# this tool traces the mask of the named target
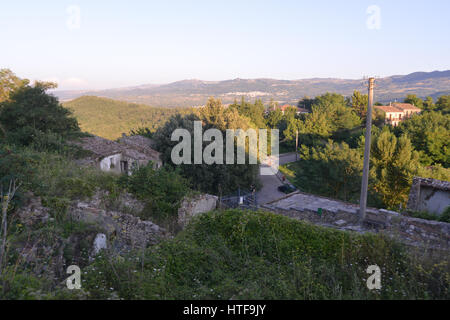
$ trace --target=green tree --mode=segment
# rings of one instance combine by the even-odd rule
[[[414,116],[412,118],[402,122],[400,124],[395,130],[397,135],[407,134],[410,138],[416,150],[420,152],[421,163],[425,165],[437,164],[439,163],[446,167],[450,167],[450,147],[449,143],[450,139],[450,115],[444,115],[439,112],[426,112],[422,114]]]
[[[297,106],[300,108],[306,109],[307,110],[312,111],[312,106],[314,102],[314,99],[312,99],[307,96],[306,96],[298,102]]]
[[[436,103],[436,111],[439,111],[443,113],[444,114],[450,114],[450,95],[447,95],[439,97]]]
[[[27,85],[30,81],[26,79],[21,79],[14,74],[11,70],[7,69],[0,69],[0,103],[9,100],[9,97],[11,93],[20,88]]]
[[[334,93],[327,93],[323,95],[316,98],[312,107],[313,113],[324,113],[329,121],[333,132],[342,129],[351,129],[361,124],[361,120],[359,117],[348,104],[344,96]]]
[[[323,141],[327,141],[331,134],[333,129],[331,123],[327,117],[325,113],[313,111],[313,112],[307,115],[304,121],[299,124],[299,143],[304,145],[311,146],[319,143]]]
[[[70,111],[62,106],[54,96],[50,95],[45,92],[53,84],[36,82],[35,86],[26,85],[14,91],[7,101],[0,103],[0,123],[6,132],[7,139],[12,143],[23,145],[29,145],[38,140],[42,141],[46,139],[55,140],[68,138],[80,133],[78,123]]]
[[[426,111],[433,111],[435,109],[435,105],[432,97],[430,96],[428,96],[423,103],[423,109]]]
[[[354,109],[356,113],[361,119],[365,119],[367,111],[368,101],[368,95],[364,94],[362,94],[358,91],[356,89],[351,97],[351,105],[353,109]]]
[[[156,143],[156,147],[162,154],[163,161],[172,166],[171,153],[174,146],[179,143],[176,141],[171,141],[171,135],[175,129],[183,128],[190,132],[191,137],[194,138],[194,121],[202,121],[203,125],[203,132],[211,128],[219,129],[222,133],[223,141],[225,146],[226,136],[225,129],[241,129],[246,130],[251,127],[252,123],[249,119],[240,115],[236,109],[224,108],[221,104],[220,100],[210,99],[205,107],[200,109],[194,114],[184,116],[178,115],[173,117],[162,127],[158,129],[154,135],[154,139]],[[247,160],[245,165],[239,164],[228,165],[226,164],[181,164],[180,167],[182,175],[190,180],[194,189],[199,191],[217,194],[225,194],[236,191],[239,187],[248,189],[252,186],[259,187],[259,165],[250,165]],[[192,158],[194,154],[193,150],[194,144],[191,142],[191,152]],[[208,142],[203,142],[203,148],[210,144]],[[224,146],[224,155],[223,159],[226,159]]]
[[[277,109],[270,111],[267,116],[266,121],[268,127],[273,129],[278,128],[278,126],[282,120],[283,118],[283,114],[281,110]]]
[[[404,99],[404,103],[409,103],[421,109],[425,108],[424,107],[424,103],[422,99],[418,97],[414,94],[410,94]]]
[[[244,116],[250,119],[255,126],[260,129],[266,128],[266,122],[264,118],[264,112],[265,108],[261,100],[256,100],[254,104],[245,101],[243,96],[240,105],[236,102],[228,107],[234,109],[238,111],[240,115]]]
[[[372,194],[381,201],[384,207],[391,209],[398,209],[399,205],[405,206],[408,199],[409,191],[413,178],[419,171],[419,156],[418,152],[414,151],[412,144],[408,137],[405,134],[398,138],[392,133],[388,129],[384,129],[373,141],[371,155],[371,184]],[[376,202],[376,199],[371,199],[371,203]]]
[[[359,195],[363,163],[361,154],[358,150],[352,149],[345,143],[338,144],[331,140],[323,147],[310,147],[302,146],[300,151],[301,161],[299,162],[301,169],[296,174],[295,183],[304,191],[340,199],[346,201],[356,201]]]

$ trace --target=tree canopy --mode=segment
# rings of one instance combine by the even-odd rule
[[[73,117],[71,112],[60,104],[57,98],[44,92],[50,86],[46,83],[37,83],[33,86],[25,85],[13,91],[7,100],[0,103],[0,123],[5,132],[6,137],[11,143],[23,145],[30,145],[34,143],[56,143],[61,140],[71,137],[81,132],[77,120]]]
[[[200,109],[195,114],[183,115],[175,115],[162,127],[157,130],[153,137],[156,143],[156,147],[162,154],[163,161],[169,165],[173,165],[171,157],[172,149],[179,143],[170,139],[175,129],[187,129],[191,137],[194,137],[194,121],[201,121],[203,125],[202,128],[203,132],[212,128],[220,129],[224,142],[226,138],[225,129],[241,129],[246,130],[253,125],[249,119],[240,115],[236,108],[224,108],[219,100],[211,98],[205,107]],[[258,177],[259,171],[258,165],[250,165],[247,160],[246,164],[180,164],[181,172],[190,181],[194,189],[205,192],[217,194],[225,194],[233,192],[240,188],[250,189],[251,186],[258,187],[259,183]],[[194,155],[193,148],[195,144],[191,143],[191,155]],[[206,142],[203,142],[203,148],[210,144]]]

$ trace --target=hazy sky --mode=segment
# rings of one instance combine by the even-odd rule
[[[445,70],[450,69],[450,0],[417,1],[413,0],[332,0],[284,1],[254,0],[162,1],[65,0],[15,1],[0,0],[0,68],[10,68],[21,77],[59,81],[59,89],[96,89],[154,83],[165,83],[185,79],[220,80],[238,78],[260,78],[295,79],[321,77],[361,78],[365,75],[384,76],[422,71]]]

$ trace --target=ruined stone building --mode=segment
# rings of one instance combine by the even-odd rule
[[[118,142],[109,140],[96,136],[92,136],[83,138],[79,141],[73,143],[79,146],[85,150],[89,151],[91,155],[79,162],[82,164],[89,165],[93,165],[106,172],[131,174],[133,169],[147,165],[151,160],[155,168],[160,168],[162,164],[159,153],[151,148],[151,140],[141,136],[133,136],[129,137],[125,136]]]
[[[408,209],[415,211],[425,211],[439,215],[450,206],[450,182],[437,180],[436,179],[415,177],[411,188],[408,203]]]

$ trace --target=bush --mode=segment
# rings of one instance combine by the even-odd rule
[[[450,205],[449,208],[448,206],[441,215],[439,219],[439,221],[444,222],[450,223]]]
[[[127,189],[139,199],[145,202],[146,206],[144,210],[141,214],[142,218],[147,219],[152,218],[155,222],[164,224],[172,221],[177,218],[178,209],[182,199],[186,196],[189,191],[189,185],[187,180],[179,174],[179,170],[173,169],[169,167],[164,167],[158,170],[154,170],[152,162],[146,166],[135,170],[131,176],[122,176],[122,183]]]

